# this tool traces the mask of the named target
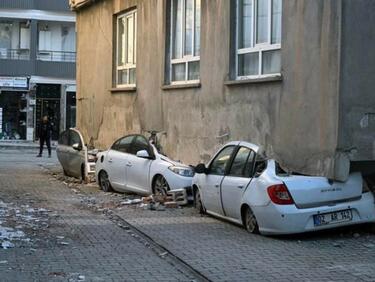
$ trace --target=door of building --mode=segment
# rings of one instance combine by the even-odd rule
[[[60,118],[61,120],[60,111],[61,85],[54,84],[38,84],[36,92],[36,133],[35,135],[37,140],[39,137],[39,131],[41,120],[43,116],[48,116],[53,128],[52,137],[51,135],[52,140],[58,140],[59,133],[60,127]]]
[[[52,140],[58,140],[59,133],[60,117],[60,99],[52,98],[37,98],[36,101],[36,128],[38,129],[40,128],[40,124],[43,117],[44,116],[48,116],[53,128],[52,137],[51,135]],[[39,130],[37,130],[36,135],[37,140],[39,137]]]

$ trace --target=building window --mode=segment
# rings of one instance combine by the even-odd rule
[[[236,44],[235,61],[236,65],[235,76],[238,79],[247,79],[273,76],[281,73],[281,28],[282,0],[237,0],[236,15]]]
[[[199,82],[200,76],[200,41],[201,19],[201,0],[171,0],[170,39],[170,80],[171,84],[190,83]]]
[[[0,59],[21,60],[30,60],[30,20],[1,21],[0,22]]]
[[[62,23],[50,21],[39,21],[38,24],[38,41],[37,60],[43,61],[64,62],[69,62],[74,63],[76,60],[76,51],[75,47],[76,43],[75,23]]]
[[[121,15],[117,17],[117,41],[116,52],[117,56],[116,61],[116,85],[121,87],[122,86],[136,86],[136,50],[137,18],[137,14],[136,9],[132,11]]]

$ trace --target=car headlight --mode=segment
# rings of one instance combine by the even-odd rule
[[[184,167],[174,166],[170,166],[169,169],[170,170],[175,173],[181,176],[188,177],[193,177],[194,175],[194,171],[192,169]]]

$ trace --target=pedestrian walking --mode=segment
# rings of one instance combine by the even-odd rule
[[[39,155],[38,153],[37,157],[42,157],[42,156],[44,144],[45,142],[48,150],[48,156],[50,159],[51,155],[51,140],[52,130],[52,126],[48,118],[48,116],[43,116],[39,130],[39,140],[40,146]]]

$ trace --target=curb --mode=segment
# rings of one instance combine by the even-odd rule
[[[8,149],[13,150],[39,150],[39,145],[28,145],[14,144],[10,145],[4,144],[0,144],[0,150],[4,150]],[[51,146],[51,149],[54,150],[56,149],[56,146]],[[47,149],[46,146],[45,149]]]

